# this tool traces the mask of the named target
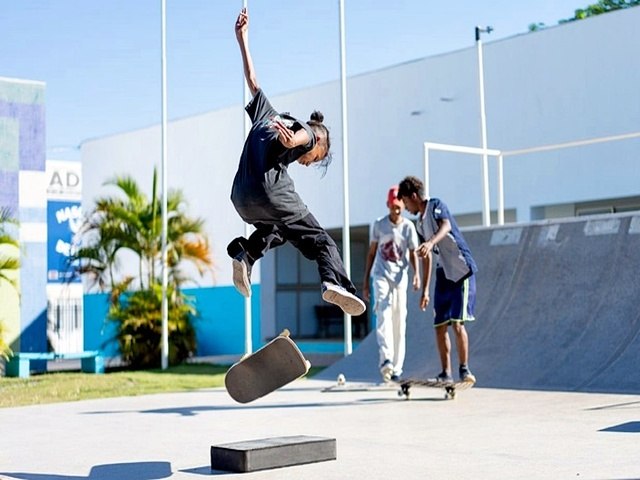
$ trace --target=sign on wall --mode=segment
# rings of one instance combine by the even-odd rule
[[[74,238],[82,223],[81,192],[81,164],[77,162],[60,161],[48,160],[46,169],[48,185],[47,190],[48,199],[47,214],[48,239],[47,279],[48,283],[80,282],[80,278],[74,278],[73,272],[68,265],[68,259],[74,248]]]

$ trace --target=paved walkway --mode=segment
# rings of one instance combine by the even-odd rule
[[[234,403],[224,389],[76,402],[0,410],[0,478],[35,480],[113,480],[196,479],[208,476],[221,476],[225,478],[330,480],[335,479],[435,479],[446,478],[473,479],[625,479],[640,478],[640,395],[526,391],[476,388],[460,393],[456,400],[446,402],[438,389],[417,389],[409,402],[398,398],[395,391],[386,389],[327,393],[320,390],[331,383],[315,380],[301,380],[247,406]],[[287,435],[310,435],[336,438],[338,460],[245,474],[210,471],[209,447],[215,444]]]

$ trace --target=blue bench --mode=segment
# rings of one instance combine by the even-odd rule
[[[69,360],[80,359],[82,372],[99,374],[104,373],[104,359],[99,351],[86,351],[77,353],[59,353],[51,352],[47,353],[19,352],[13,354],[6,365],[6,377],[12,377],[29,378],[31,369],[29,363],[33,360],[42,360],[46,361],[59,360]]]

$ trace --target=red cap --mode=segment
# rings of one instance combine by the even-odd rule
[[[396,184],[389,189],[387,199],[387,206],[389,207],[394,206],[398,206],[404,208],[404,205],[402,201],[397,198],[398,190],[399,187]]]

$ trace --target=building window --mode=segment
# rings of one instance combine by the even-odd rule
[[[82,298],[74,298],[62,297],[60,298],[50,298],[47,303],[47,337],[53,351],[57,353],[77,353],[83,350],[84,337],[83,332],[83,302]]]
[[[343,316],[340,309],[323,301],[321,297],[320,280],[316,263],[305,258],[288,242],[275,250],[276,290],[275,302],[276,331],[281,331],[286,327],[294,338],[320,339],[336,339],[343,338],[344,329]],[[369,226],[351,228],[351,268],[350,277],[360,293],[362,289],[362,283],[369,241]],[[353,338],[364,338],[369,331],[368,312],[361,316],[352,318]],[[327,230],[340,248],[342,242],[342,229]]]

